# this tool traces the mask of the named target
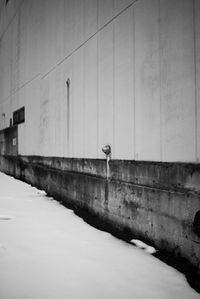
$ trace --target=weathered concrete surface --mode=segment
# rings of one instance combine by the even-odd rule
[[[18,127],[16,126],[12,126],[14,127],[10,127],[3,130],[0,130],[0,155],[4,155],[5,153],[8,155],[17,155],[18,153]]]
[[[200,166],[192,164],[140,162],[117,160],[110,160],[110,178],[106,180],[106,160],[78,159],[58,158],[31,156],[0,156],[0,169],[5,172],[45,190],[63,203],[76,209],[84,211],[96,217],[97,221],[104,223],[114,231],[119,233],[124,237],[128,239],[134,236],[146,240],[157,248],[161,249],[184,262],[185,272],[190,265],[200,274],[200,247],[199,224],[200,198]]]
[[[4,0],[0,0],[0,125],[0,129],[8,128],[13,111],[25,106],[27,120],[19,126],[19,154],[24,155],[31,155],[86,158],[104,158],[101,148],[106,144],[112,145],[112,159],[142,160],[169,162],[187,162],[198,163],[200,159],[200,20],[199,0],[147,0],[100,0],[65,0],[60,1],[46,0],[10,0],[6,6]],[[69,99],[67,100],[66,80],[70,78]]]

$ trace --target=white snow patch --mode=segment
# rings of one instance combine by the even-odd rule
[[[42,196],[47,196],[47,193],[43,190],[41,190],[37,189],[37,194],[41,195]]]
[[[142,241],[140,240],[134,239],[133,238],[130,242],[135,245],[141,249],[142,249],[146,252],[152,254],[156,252],[157,250],[153,247],[148,245]]]

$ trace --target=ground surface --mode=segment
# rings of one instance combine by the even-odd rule
[[[123,299],[129,298],[140,299],[150,298],[155,299],[195,299],[200,297],[188,284],[184,276],[178,272],[142,250],[117,239],[107,233],[98,230],[88,225],[71,211],[45,195],[45,193],[0,172],[0,299],[77,299],[82,298],[93,299],[116,298]]]

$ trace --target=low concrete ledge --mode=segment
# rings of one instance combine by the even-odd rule
[[[110,178],[112,179],[136,184],[160,189],[169,191],[183,192],[190,191],[200,193],[200,164],[184,163],[175,163],[140,161],[118,160],[110,160],[109,164],[110,166]],[[106,178],[106,164],[104,159],[92,159],[70,158],[47,157],[33,156],[17,156],[24,162],[44,165],[56,169],[81,173],[102,177]]]
[[[196,164],[176,163],[164,163],[133,161],[110,160],[109,178],[106,174],[106,160],[61,158],[53,157],[23,156],[0,156],[0,169],[5,172],[46,191],[57,199],[62,201],[65,205],[74,207],[80,215],[86,213],[97,220],[100,226],[119,234],[126,239],[134,237],[144,240],[172,256],[177,260],[184,261],[185,272],[192,268],[194,272],[200,275],[200,236],[199,232],[200,222],[199,216],[200,210],[200,166]],[[196,279],[196,288],[200,288],[199,281]]]

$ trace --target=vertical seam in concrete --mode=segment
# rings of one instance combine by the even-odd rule
[[[73,90],[74,84],[74,71],[73,73],[74,65],[74,57],[72,57],[71,66],[71,75],[72,79],[71,90],[71,104],[72,102],[71,107],[71,138],[72,136],[71,141],[71,157],[75,156],[74,155],[74,133],[73,135],[74,127],[74,94]]]
[[[136,160],[136,118],[135,120],[136,112],[136,101],[135,84],[135,21],[134,6],[133,9],[133,144],[133,155],[134,155],[133,159]]]
[[[97,32],[94,34],[98,34],[99,26],[99,20],[98,16],[99,10],[99,0],[97,0]]]
[[[84,159],[86,156],[86,134],[85,130],[86,126],[86,115],[85,102],[86,104],[85,95],[85,50],[86,44],[84,44],[83,49],[82,57],[83,61],[82,79],[83,89],[82,107],[83,107],[83,140],[83,154],[82,152]],[[83,4],[83,23],[84,39],[85,41],[86,32],[85,15],[86,15],[85,12],[86,11],[85,2]]]
[[[61,108],[62,106],[61,113],[61,123],[64,123],[65,109],[65,96],[64,97],[61,97]],[[60,127],[62,128],[61,131],[62,129],[61,133],[62,139],[61,143],[62,149],[62,155],[64,158],[64,139],[65,141],[64,136],[64,130],[63,126]],[[63,84],[62,87],[63,91],[62,89],[62,94],[64,94],[65,95],[66,89],[65,90],[66,86],[66,85]],[[64,78],[66,81],[66,75],[64,72]]]
[[[85,157],[85,75],[85,43],[82,48],[81,54],[82,64],[81,76],[82,84],[82,94],[81,98],[82,104],[82,130],[83,132],[81,138],[82,136],[82,142],[81,140],[82,146],[82,151],[81,155],[84,159]],[[86,33],[85,30],[85,1],[81,4],[82,6],[82,13],[83,21],[82,19],[83,33],[83,40],[85,40]]]
[[[86,126],[85,121],[86,117],[85,112],[86,112],[85,105],[86,102],[85,97],[85,80],[84,82],[85,74],[85,46],[84,44],[82,56],[83,62],[82,78],[83,90],[82,106],[83,108],[83,138],[82,136],[83,140],[83,156],[85,159],[86,155],[85,156],[86,152],[86,145],[85,134],[86,136],[85,130]]]
[[[114,19],[112,26],[113,26],[112,30],[113,28],[113,116],[112,114],[113,120],[113,149],[111,149],[111,153],[114,158],[115,156],[115,151],[116,153],[115,148],[115,21]],[[113,1],[113,15],[114,13],[114,0]]]
[[[197,75],[196,58],[196,26],[195,9],[195,0],[193,0],[193,29],[194,47],[194,69],[195,87],[195,159],[197,162],[198,158],[198,142],[197,137],[198,139],[197,128],[197,116],[198,118],[197,111]]]
[[[55,113],[56,115],[57,111],[56,113],[57,107],[56,95],[53,100],[54,104],[53,118],[54,124],[54,135],[55,133],[54,140],[54,146],[56,154],[56,155],[58,154],[57,149],[57,137],[56,139],[57,133],[56,135],[57,131],[56,133],[57,129],[57,123],[58,125],[57,119]],[[54,86],[54,90],[56,90],[56,80],[53,81]]]
[[[65,84],[67,85],[67,144],[68,142],[67,147],[67,152],[69,158],[70,155],[70,150],[69,152],[70,146],[69,148],[70,136],[70,82],[69,80],[69,84]]]
[[[99,34],[97,31],[97,87],[96,110],[96,123],[97,137],[96,144],[97,148],[96,150],[97,158],[99,158]],[[99,0],[97,0],[97,29],[98,31],[99,21],[98,15],[99,7]]]
[[[162,116],[162,101],[161,82],[161,50],[162,52],[161,43],[161,7],[160,0],[158,0],[158,21],[159,19],[158,26],[158,37],[159,59],[159,80],[160,98],[160,161],[164,160],[163,159],[163,154],[162,135],[163,131]]]
[[[72,91],[73,83],[73,74],[71,69],[70,68],[69,76],[70,80],[69,93],[69,113],[70,117],[69,122],[69,157],[72,157],[73,153],[73,130],[72,132],[73,128],[73,102],[72,95],[73,89]],[[74,61],[71,61],[71,65],[73,62]]]

